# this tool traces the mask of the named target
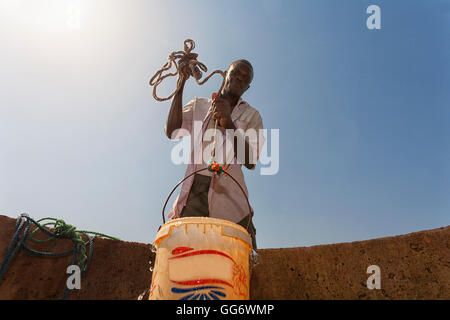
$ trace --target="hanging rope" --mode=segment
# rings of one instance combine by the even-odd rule
[[[224,85],[226,72],[219,70],[214,71],[203,80],[199,81],[202,76],[202,71],[207,73],[207,67],[202,63],[197,60],[198,54],[191,52],[195,47],[195,42],[189,38],[184,41],[184,50],[172,52],[168,57],[167,63],[159,70],[155,74],[149,81],[149,85],[153,87],[153,95],[154,99],[161,102],[172,98],[180,88],[180,82],[178,82],[176,89],[170,96],[163,98],[158,97],[156,90],[158,86],[162,83],[162,81],[168,77],[176,76],[180,73],[179,65],[183,68],[182,72],[186,74],[186,73],[193,77],[198,85],[202,85],[208,81],[214,74],[221,74],[223,78],[221,89],[218,91],[220,92]],[[163,74],[172,68],[172,64],[176,71]],[[179,60],[177,64],[177,60]]]
[[[73,226],[66,224],[62,219],[44,218],[36,221],[23,212],[18,218],[16,222],[15,232],[12,240],[9,246],[5,257],[0,268],[0,282],[9,265],[21,247],[29,253],[36,256],[59,257],[72,254],[72,260],[71,265],[77,264],[82,272],[81,275],[84,275],[88,268],[92,258],[93,252],[93,238],[90,234],[116,240],[121,240],[104,234],[91,231],[78,230]],[[39,243],[47,242],[53,240],[59,241],[61,239],[71,239],[74,243],[74,249],[62,252],[39,251],[29,248],[28,241]],[[35,233],[40,230],[51,237],[41,240],[33,238]],[[71,290],[67,288],[61,300],[66,299]],[[89,257],[86,253],[86,247],[89,243]],[[83,240],[82,235],[87,236],[88,242]],[[44,224],[39,223],[46,220],[52,221]],[[36,226],[34,230],[30,232],[32,224]],[[48,229],[47,226],[52,226],[53,232]],[[57,244],[55,242],[52,247]]]

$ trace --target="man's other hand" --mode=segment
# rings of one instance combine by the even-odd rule
[[[213,119],[218,120],[219,120],[220,127],[221,126],[226,129],[235,129],[235,127],[231,117],[231,112],[232,110],[229,102],[225,99],[218,97],[216,97],[213,101],[212,105],[214,110],[213,113]]]

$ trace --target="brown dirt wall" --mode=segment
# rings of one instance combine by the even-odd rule
[[[292,299],[296,300],[317,299],[450,299],[450,226],[398,236],[363,241],[306,247],[258,250],[258,264],[251,270],[250,293],[251,299],[263,300],[268,299]],[[81,290],[72,290],[67,299],[81,300],[112,299],[137,299],[141,295],[147,298],[151,280],[150,262],[155,260],[149,244],[110,240],[96,237],[94,241],[94,252],[91,264],[81,283]],[[56,258],[30,256],[22,248],[9,266],[0,283],[0,299],[58,299],[64,294],[67,277],[66,269],[71,263],[71,256]],[[16,219],[0,215],[0,262],[2,262],[14,234]],[[368,290],[366,283],[370,274],[365,273],[370,265],[380,266],[381,276],[381,289]],[[51,251],[70,250],[73,246],[72,240],[60,240]],[[48,247],[49,243],[32,247],[43,250]]]

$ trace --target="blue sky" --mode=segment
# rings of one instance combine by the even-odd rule
[[[324,1],[142,1],[46,1],[0,0],[0,213],[13,217],[27,211],[34,219],[50,216],[63,219],[79,228],[103,232],[128,241],[151,243],[161,222],[161,209],[168,194],[183,176],[186,167],[173,165],[169,155],[175,143],[164,136],[163,129],[170,102],[160,103],[153,100],[148,80],[165,62],[169,53],[181,49],[185,38],[194,38],[199,59],[211,69],[225,69],[234,59],[245,58],[253,63],[256,78],[243,98],[260,111],[266,129],[280,129],[280,171],[274,176],[260,176],[260,164],[254,172],[243,169],[254,210],[259,248],[294,247],[362,240],[442,227],[450,224],[450,58],[450,1]],[[196,96],[208,96],[220,86],[220,78],[215,78],[201,88],[191,80],[185,89],[184,102]],[[366,8],[374,3],[381,7],[381,30],[368,30]],[[80,29],[67,27],[67,8],[74,4],[80,7]],[[166,81],[160,95],[168,94],[176,82]]]

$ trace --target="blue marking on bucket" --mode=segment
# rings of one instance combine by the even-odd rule
[[[190,293],[180,298],[180,300],[220,300],[220,297],[226,297],[226,293],[217,290],[223,290],[225,289],[220,287],[214,286],[202,286],[204,287],[186,288],[176,288],[174,287],[170,290],[174,293],[178,293],[181,294],[186,293]],[[201,290],[206,290],[206,292],[195,294]]]

